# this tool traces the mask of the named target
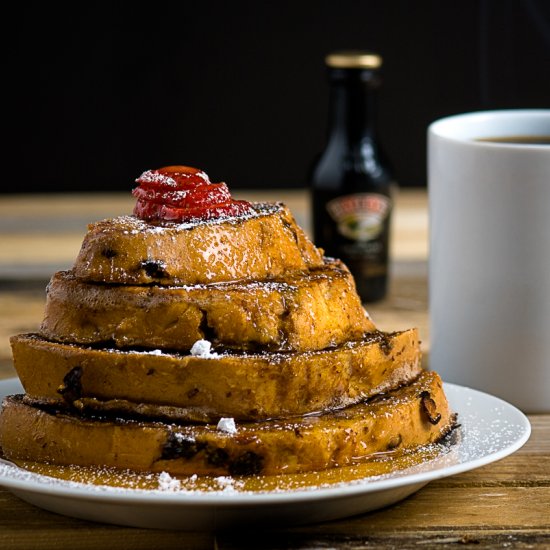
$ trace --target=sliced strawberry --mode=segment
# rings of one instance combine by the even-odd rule
[[[184,221],[213,219],[217,217],[239,215],[253,210],[251,204],[245,201],[234,201],[225,183],[211,183],[207,175],[203,172],[195,168],[184,166],[170,166],[155,170],[151,170],[143,173],[136,181],[140,185],[131,192],[138,199],[134,211],[134,215],[146,220]]]
[[[136,181],[138,183],[149,188],[158,189],[170,188],[175,189],[189,189],[211,183],[206,173],[198,169],[185,166],[170,166],[156,170],[150,170],[143,173]]]

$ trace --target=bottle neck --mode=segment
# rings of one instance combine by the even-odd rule
[[[329,139],[345,140],[350,147],[359,146],[366,140],[373,141],[375,134],[375,93],[376,77],[371,71],[349,70],[332,70],[330,74],[329,125]]]

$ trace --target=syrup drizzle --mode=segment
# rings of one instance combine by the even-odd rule
[[[320,471],[295,474],[240,476],[173,476],[165,472],[138,472],[97,467],[68,466],[22,461],[14,461],[21,469],[57,480],[80,483],[93,486],[120,489],[188,493],[248,493],[283,492],[301,490],[311,490],[333,486],[344,483],[362,482],[391,476],[398,472],[407,472],[411,469],[428,465],[433,461],[445,460],[447,465],[453,462],[453,438],[447,438],[443,442],[426,446],[411,450],[398,450],[375,454],[367,460],[349,466],[332,468]]]

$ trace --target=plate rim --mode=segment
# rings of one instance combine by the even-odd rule
[[[526,415],[515,406],[498,397],[482,391],[452,383],[444,383],[444,391],[455,398],[460,391],[475,398],[493,400],[495,406],[503,407],[513,414],[522,430],[513,442],[502,448],[471,460],[417,473],[406,474],[394,477],[364,478],[347,482],[336,483],[327,487],[313,487],[276,491],[255,492],[175,492],[156,490],[107,487],[103,490],[100,486],[88,486],[84,483],[58,480],[52,483],[49,476],[29,472],[8,461],[0,459],[0,464],[7,464],[27,474],[30,479],[10,478],[0,474],[0,486],[14,493],[31,493],[54,497],[66,497],[97,502],[157,505],[155,506],[234,507],[257,505],[282,505],[282,504],[345,498],[392,490],[413,485],[423,486],[432,481],[472,470],[500,460],[520,449],[528,440],[531,434],[531,425]],[[10,385],[20,386],[20,380],[16,377],[0,380],[0,400],[6,395],[5,390]]]

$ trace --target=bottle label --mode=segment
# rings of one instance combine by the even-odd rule
[[[348,239],[362,242],[371,241],[377,238],[384,230],[384,223],[391,209],[391,201],[387,196],[373,193],[358,193],[360,194],[345,195],[329,201],[326,206],[328,212],[337,225],[338,232]]]

